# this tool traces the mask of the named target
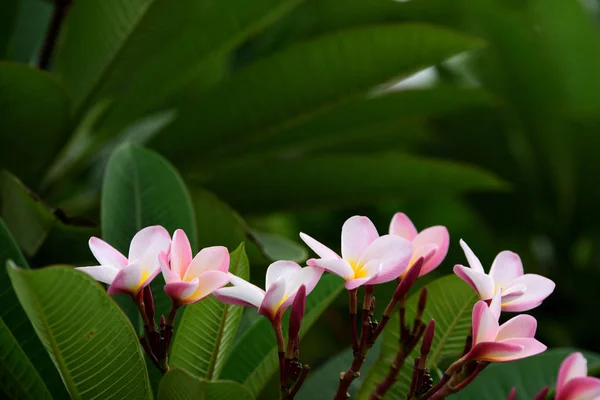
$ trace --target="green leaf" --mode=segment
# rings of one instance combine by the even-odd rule
[[[53,9],[53,5],[47,0],[15,0],[11,1],[17,5],[16,10],[16,14],[10,15],[10,12],[6,16],[13,19],[12,24],[12,30],[8,43],[6,58],[10,60],[25,63],[32,65],[37,63],[45,35],[49,27]],[[4,25],[4,21],[0,21],[0,26]],[[7,29],[11,24],[6,25]]]
[[[522,399],[533,398],[543,387],[547,386],[554,390],[560,365],[565,358],[577,349],[558,348],[549,350],[539,355],[514,362],[506,363],[494,363],[487,367],[467,388],[453,396],[457,400],[493,400],[506,398],[512,387],[517,387],[517,398]],[[600,354],[583,351],[589,365],[600,363]]]
[[[422,319],[427,323],[431,319],[435,319],[436,325],[432,348],[427,363],[429,368],[437,368],[443,360],[452,362],[459,358],[464,347],[466,336],[471,327],[471,321],[472,309],[477,300],[477,296],[469,286],[456,276],[451,275],[436,280],[427,286],[427,305]],[[399,347],[399,314],[395,312],[384,330],[380,357],[368,374],[355,399],[368,399],[377,384],[381,382],[387,373]],[[407,358],[396,383],[392,386],[387,396],[391,398],[405,398],[410,386],[415,353]],[[418,292],[409,298],[407,302],[406,320],[411,324],[415,316],[419,297]]]
[[[197,303],[186,306],[171,348],[170,365],[175,367],[184,369],[195,376],[212,380],[218,377],[230,353],[242,314],[243,308],[219,302],[213,295]],[[243,243],[231,255],[229,272],[246,280],[249,280],[249,266]]]
[[[304,246],[285,237],[272,233],[260,232],[252,229],[251,234],[256,240],[258,244],[269,259],[274,261],[279,260],[290,260],[300,263],[306,261],[308,257],[308,251]]]
[[[8,266],[8,272],[15,291],[38,336],[50,354],[72,398],[77,399],[106,399],[109,393],[116,398],[129,399],[134,393],[136,398],[151,399],[150,387],[143,354],[136,335],[125,316],[107,295],[102,287],[89,276],[66,266],[58,266],[41,269],[36,271],[20,269],[14,265]]]
[[[21,64],[5,62],[0,62],[0,91],[2,95],[0,99],[0,121],[2,121],[3,141],[0,151],[0,167],[11,170],[30,186],[38,185],[44,173],[58,152],[67,141],[69,133],[69,101],[63,89],[52,75]],[[24,161],[25,154],[28,159]]]
[[[182,109],[179,119],[151,142],[176,163],[189,167],[217,162],[222,154],[244,148],[250,143],[261,141],[288,128],[336,107],[361,98],[377,85],[440,62],[455,54],[476,47],[479,41],[430,25],[400,25],[378,26],[337,32],[311,41],[291,46],[271,57],[259,61],[241,70],[225,82],[209,90],[196,102],[192,102]],[[210,156],[183,159],[180,155],[188,148],[211,148]]]
[[[207,381],[198,379],[182,369],[174,369],[167,373],[161,381],[158,396],[158,400],[228,400],[232,399],[241,400],[250,400],[254,398],[244,387],[237,383],[228,381]]]
[[[0,317],[0,392],[3,398],[12,399],[29,399],[33,400],[42,399],[52,399],[51,395],[34,366],[2,319]]]
[[[226,363],[220,378],[233,380],[242,384],[254,395],[258,395],[269,379],[278,369],[277,345],[271,324],[266,318],[261,318],[248,329],[247,329],[232,350],[232,355]],[[307,297],[306,310],[300,332],[301,337],[307,332],[325,310],[343,290],[343,284],[338,277],[331,275],[324,275],[312,293]],[[287,328],[287,320],[290,313],[286,313],[283,320],[284,334]]]
[[[118,148],[112,155],[108,163],[104,181],[101,206],[102,234],[105,240],[124,254],[128,253],[130,241],[137,232],[145,227],[153,225],[163,225],[171,234],[177,229],[184,229],[194,249],[196,245],[196,230],[194,213],[189,195],[183,181],[174,168],[159,155],[151,151],[126,143]],[[171,300],[163,291],[164,282],[160,277],[151,283],[154,296],[156,315],[167,315],[171,306]],[[130,299],[124,299],[128,309],[128,314],[133,321],[142,322]]]
[[[399,154],[376,154],[366,155],[328,155],[274,160],[270,159],[223,168],[211,176],[199,177],[200,182],[241,212],[266,212],[323,206],[338,207],[372,203],[378,200],[418,197],[423,198],[434,195],[480,190],[497,190],[506,187],[498,178],[478,168],[451,162]]]

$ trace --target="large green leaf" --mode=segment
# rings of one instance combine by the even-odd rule
[[[68,138],[69,110],[69,102],[64,90],[52,75],[21,64],[0,61],[0,117],[2,134],[2,146],[0,146],[0,166],[10,170],[16,174],[29,185],[34,186],[39,184],[42,176]]]
[[[175,367],[184,369],[195,376],[211,380],[218,377],[230,353],[242,314],[243,308],[218,302],[213,295],[197,303],[186,306],[171,348],[170,365]],[[230,267],[229,271],[245,280],[249,280],[249,266],[243,244],[231,254]]]
[[[458,277],[451,275],[439,279],[428,285],[427,306],[422,319],[427,322],[431,319],[435,319],[436,323],[434,339],[430,354],[428,358],[428,368],[438,367],[441,361],[445,358],[451,362],[459,358],[464,347],[466,336],[471,327],[472,309],[478,298],[473,290]],[[356,397],[358,399],[368,399],[377,384],[381,382],[387,373],[399,347],[399,313],[394,313],[384,331],[380,357],[368,374]],[[414,355],[409,356],[400,372],[398,380],[391,388],[387,396],[391,398],[405,398],[410,386],[415,351]],[[409,322],[414,319],[419,298],[419,292],[408,298],[406,315]]]
[[[151,399],[149,382],[143,354],[136,335],[126,317],[106,294],[101,286],[87,275],[66,266],[55,266],[34,271],[21,269],[11,264],[7,270],[16,293],[38,336],[50,354],[72,398],[77,399],[104,399],[108,398],[121,399]]]
[[[10,2],[17,5],[16,10],[16,14],[6,13],[3,11],[0,24],[9,29],[11,24],[6,24],[2,18],[5,16],[12,19],[12,31],[9,38],[6,57],[9,60],[16,61],[33,65],[37,62],[44,38],[50,24],[53,8],[53,4],[46,0],[11,0]]]
[[[250,400],[254,398],[243,386],[237,383],[228,381],[207,381],[196,378],[184,370],[178,369],[174,369],[167,373],[161,381],[158,396],[158,400],[228,400],[232,399],[241,400]]]
[[[342,31],[289,47],[273,56],[259,61],[241,70],[225,82],[209,90],[196,102],[192,102],[182,109],[180,117],[164,132],[152,141],[153,145],[165,152],[173,162],[188,166],[216,162],[221,154],[242,149],[250,143],[263,140],[281,131],[331,109],[362,97],[374,86],[442,61],[455,54],[476,47],[479,42],[447,30],[430,26],[405,24],[401,25],[378,26]],[[187,158],[180,157],[188,148],[212,148],[203,157]]]
[[[18,342],[4,322],[0,317],[0,393],[4,399],[23,399],[40,400],[52,399],[51,395],[41,378],[38,372],[21,347]]]
[[[171,234],[177,229],[184,229],[194,249],[196,245],[196,230],[194,213],[189,195],[183,181],[174,168],[159,155],[151,151],[126,143],[118,148],[110,158],[105,175],[102,197],[101,212],[103,238],[122,253],[127,254],[131,239],[142,228],[153,225],[163,225]],[[160,276],[151,283],[157,315],[167,315],[171,306],[171,300],[163,291],[164,282]],[[128,315],[138,317],[136,309],[128,298],[126,304],[133,309]]]
[[[500,189],[504,187],[501,181],[489,173],[475,167],[439,160],[390,153],[376,154],[366,155],[327,155],[278,160],[271,159],[232,166],[220,170],[213,175],[198,178],[202,184],[231,203],[233,207],[243,212],[268,212],[327,205],[337,207],[369,203],[378,200],[401,198],[419,197],[486,189]]]
[[[232,352],[236,356],[230,358],[226,364],[221,375],[222,379],[230,379],[243,384],[253,395],[257,395],[270,378],[278,369],[277,345],[271,324],[266,318],[261,318],[248,329],[234,346]],[[307,296],[306,311],[302,324],[300,333],[301,337],[308,331],[318,318],[343,290],[343,283],[335,275],[324,275],[313,292]],[[287,318],[283,319],[284,334],[287,327]]]
[[[506,363],[494,363],[487,367],[466,389],[451,397],[458,400],[493,400],[506,398],[512,387],[517,387],[517,399],[532,399],[544,387],[548,385],[552,390],[555,386],[559,368],[561,363],[568,355],[577,350],[564,348],[558,348],[549,350],[539,355],[514,362]],[[598,365],[600,358],[599,353],[583,352],[588,362],[588,366]]]

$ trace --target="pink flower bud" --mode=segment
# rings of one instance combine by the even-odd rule
[[[292,305],[290,318],[289,325],[288,336],[288,340],[295,341],[299,336],[299,332],[302,320],[305,312],[306,300],[306,285],[301,285],[297,293]]]

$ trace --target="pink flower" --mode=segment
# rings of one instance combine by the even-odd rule
[[[168,252],[171,242],[170,234],[161,226],[150,226],[139,231],[132,239],[127,258],[103,240],[93,237],[89,241],[89,247],[100,265],[98,266],[81,267],[77,269],[88,274],[98,281],[109,284],[108,294],[124,293],[136,296],[140,289],[148,285],[160,270],[158,256],[162,252]]]
[[[412,242],[398,236],[392,235],[379,236],[375,226],[367,217],[359,216],[353,216],[346,221],[342,227],[341,250],[342,257],[333,251],[306,234],[300,233],[302,240],[321,258],[307,260],[308,265],[321,267],[343,278],[346,282],[345,286],[349,291],[365,284],[370,285],[387,282],[398,278],[405,270],[412,256]]]
[[[546,346],[534,339],[537,326],[537,322],[535,318],[529,315],[518,315],[500,326],[498,322],[501,308],[500,301],[500,291],[497,291],[493,298],[489,307],[485,301],[479,300],[474,307],[472,315],[473,347],[465,356],[464,360],[475,360],[493,362],[505,362],[517,360],[538,354],[546,350]]]
[[[312,291],[323,273],[323,269],[316,267],[300,267],[297,263],[290,261],[276,261],[269,266],[266,273],[266,292],[254,285],[232,274],[228,275],[233,286],[216,290],[214,294],[217,299],[224,303],[245,306],[252,306],[258,308],[260,313],[272,320],[280,318],[286,308],[292,304],[300,287],[305,284],[307,295]]]
[[[190,243],[184,231],[179,229],[174,233],[170,251],[170,264],[168,255],[164,252],[159,255],[160,264],[166,284],[164,288],[166,294],[179,304],[189,304],[194,303],[206,297],[229,282],[228,272],[230,259],[227,247],[219,246],[204,248],[192,259],[192,252]]]
[[[563,361],[559,370],[556,388],[556,393],[555,400],[596,400],[600,399],[600,379],[587,376],[587,361],[581,353],[577,352],[570,355]]]
[[[427,274],[439,266],[446,256],[448,251],[449,243],[449,234],[447,228],[443,226],[433,226],[418,232],[410,219],[404,213],[398,212],[393,217],[390,224],[389,233],[395,235],[402,237],[412,242],[413,252],[408,268],[410,268],[419,257],[423,257],[425,261],[421,271],[420,276]]]
[[[543,300],[551,294],[555,287],[555,283],[549,279],[536,274],[524,274],[521,259],[517,254],[510,251],[503,251],[498,254],[492,264],[489,275],[485,273],[481,263],[465,242],[461,240],[460,244],[468,261],[470,268],[460,265],[455,265],[454,272],[474,289],[482,300],[490,300],[498,288],[502,288],[502,311],[518,312],[530,310],[541,304]]]

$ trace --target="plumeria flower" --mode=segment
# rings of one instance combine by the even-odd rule
[[[411,220],[404,213],[398,212],[393,217],[390,224],[389,233],[395,235],[402,237],[412,242],[413,249],[413,253],[407,269],[411,267],[420,256],[426,260],[422,268],[420,275],[425,275],[438,267],[447,255],[449,244],[449,234],[447,228],[443,226],[433,226],[418,232]]]
[[[359,216],[353,216],[346,221],[342,227],[341,250],[342,257],[333,251],[306,234],[300,233],[300,238],[321,258],[307,260],[308,265],[321,267],[343,278],[346,282],[345,286],[349,291],[365,284],[370,285],[387,282],[398,278],[405,270],[412,256],[412,245],[410,241],[396,235],[385,235],[380,237],[374,225],[367,217]]]
[[[562,363],[559,370],[556,388],[556,393],[555,400],[600,400],[600,379],[587,376],[587,361],[581,353],[577,352],[567,357]]]
[[[307,296],[314,289],[323,272],[323,268],[313,267],[300,267],[297,263],[290,261],[276,261],[269,266],[266,273],[266,292],[254,285],[230,273],[229,276],[232,286],[219,289],[214,292],[215,297],[223,303],[257,307],[260,313],[274,321],[279,319],[287,307],[291,305],[299,288],[305,284]]]
[[[149,284],[160,271],[158,256],[161,252],[168,252],[171,244],[171,238],[166,229],[161,226],[150,226],[139,231],[132,239],[127,258],[103,240],[93,237],[89,241],[89,246],[94,256],[101,265],[75,268],[88,274],[98,281],[109,284],[108,294],[116,294],[121,293],[136,296],[141,289]]]
[[[228,273],[230,261],[229,253],[226,247],[219,246],[204,248],[192,259],[192,252],[190,243],[184,231],[179,229],[174,232],[170,250],[170,264],[168,253],[162,252],[159,256],[160,265],[166,284],[164,288],[166,294],[178,304],[189,304],[194,303],[208,296],[215,290],[229,283],[229,277]]]
[[[482,300],[490,300],[498,288],[502,288],[501,298],[503,311],[518,312],[530,310],[541,304],[543,300],[553,292],[555,284],[551,279],[535,274],[524,274],[521,259],[516,253],[509,251],[502,251],[497,255],[492,264],[489,275],[485,273],[482,264],[465,242],[461,239],[460,244],[468,261],[470,268],[460,265],[455,265],[454,272],[474,289]]]
[[[492,362],[505,362],[517,360],[538,354],[546,350],[546,346],[534,338],[537,326],[537,322],[535,318],[529,315],[522,314],[515,317],[500,326],[498,322],[501,310],[501,293],[499,289],[494,296],[489,306],[482,300],[478,301],[474,307],[472,314],[473,348],[465,355],[464,360],[474,360]]]

